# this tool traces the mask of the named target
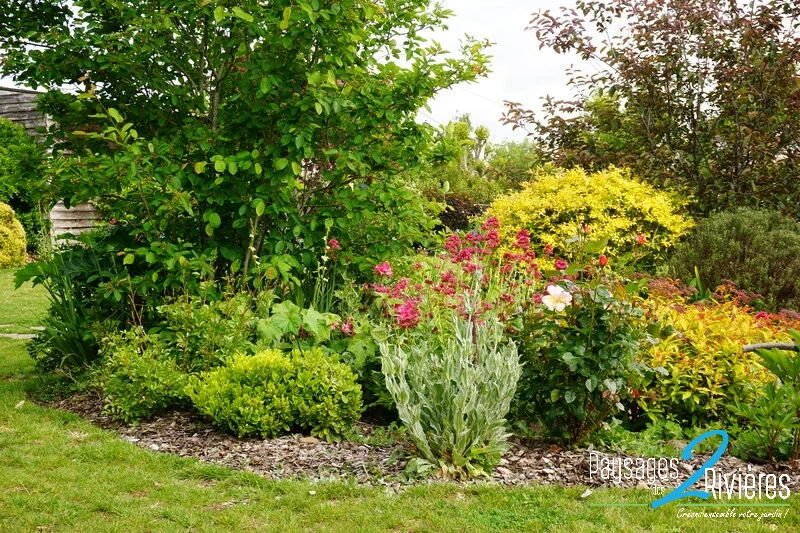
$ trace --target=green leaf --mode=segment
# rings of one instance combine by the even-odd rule
[[[215,171],[220,173],[225,171],[227,169],[227,165],[225,161],[223,160],[217,160],[214,164]]]
[[[221,218],[216,212],[212,212],[209,216],[209,223],[213,228],[217,228],[220,227],[221,223]]]
[[[301,165],[297,162],[294,161],[291,163],[292,169],[295,175],[300,175],[302,171],[302,169]]]
[[[227,165],[227,169],[228,171],[231,175],[235,175],[236,174],[238,170],[238,166],[236,162],[234,161],[229,161]]]
[[[318,102],[315,102],[315,108],[318,114],[322,114],[323,113],[323,109],[322,105]]]
[[[206,224],[205,229],[206,234],[209,236],[213,236],[214,230],[213,226],[209,225],[211,224]]]
[[[576,396],[575,392],[571,390],[567,390],[564,394],[564,398],[567,404],[574,402],[576,400]]]
[[[194,214],[190,204],[188,195],[184,194],[185,195],[181,195],[180,200],[184,209],[190,216],[194,216]]]
[[[122,122],[122,117],[118,111],[114,108],[108,108],[108,115],[117,123]]]
[[[123,260],[123,264],[128,265],[133,264],[135,258],[134,254],[130,253],[129,253],[127,254],[126,254]]]
[[[222,21],[225,17],[227,14],[222,6],[217,6],[213,12],[215,21],[218,23]]]
[[[550,394],[550,399],[551,403],[554,403],[559,399],[560,395],[560,390],[558,389],[553,389]]]
[[[283,12],[283,17],[279,25],[279,28],[284,31],[288,29],[291,16],[292,12],[292,7],[286,7]]]
[[[196,174],[200,174],[204,171],[207,164],[205,161],[199,161],[201,162],[196,162],[194,166],[194,170]]]
[[[254,166],[254,172],[258,175],[260,176],[262,174],[262,170],[263,170],[260,164],[259,163],[255,163]]]
[[[260,83],[260,87],[261,92],[266,94],[268,92],[269,88],[269,81],[266,77],[261,79]]]
[[[276,160],[274,165],[276,170],[281,170],[285,168],[288,164],[289,163],[287,159],[285,158],[280,158]]]
[[[253,22],[253,16],[243,11],[240,7],[236,6],[232,8],[233,13],[238,17],[243,20],[247,22]]]
[[[263,200],[261,199],[257,199],[256,202],[255,208],[257,216],[261,216],[264,214],[265,208],[265,204]]]

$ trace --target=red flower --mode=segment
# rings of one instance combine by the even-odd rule
[[[495,217],[489,217],[480,228],[485,231],[495,230],[499,228],[499,220]]]
[[[599,265],[602,267],[606,266],[608,263],[608,259],[605,255],[601,255],[598,260]]]
[[[554,263],[554,267],[558,270],[564,270],[568,267],[568,263],[565,260],[561,259],[557,259]]]
[[[410,298],[403,303],[395,305],[395,318],[399,326],[403,328],[409,328],[414,326],[419,323],[420,315],[416,300]]]
[[[523,228],[517,233],[515,245],[516,247],[526,251],[530,248],[530,236],[529,231]]]
[[[334,238],[333,238],[328,241],[328,247],[333,250],[340,250],[341,248],[340,244],[338,240]]]
[[[393,274],[390,264],[388,262],[384,262],[375,266],[374,270],[378,275],[382,276],[391,277]]]
[[[549,244],[544,246],[544,250],[543,251],[545,255],[549,256],[553,255],[553,247]]]
[[[642,234],[638,234],[636,237],[636,240],[637,244],[641,245],[645,245],[647,241],[646,237]]]

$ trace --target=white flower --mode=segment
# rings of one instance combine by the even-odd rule
[[[572,295],[562,287],[555,285],[551,285],[547,287],[548,294],[542,298],[542,303],[551,311],[562,312],[572,301]]]

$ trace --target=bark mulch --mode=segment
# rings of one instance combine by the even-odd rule
[[[398,490],[407,480],[403,474],[411,445],[405,442],[376,445],[367,443],[376,431],[377,427],[360,422],[355,429],[360,437],[353,441],[331,443],[311,437],[295,435],[272,439],[242,439],[219,432],[196,414],[176,410],[137,425],[123,425],[102,413],[102,397],[82,394],[47,403],[48,407],[72,412],[102,428],[115,431],[124,439],[148,450],[197,458],[206,462],[249,471],[271,479],[301,478],[312,480],[345,479],[368,485],[381,485]],[[711,453],[699,454],[688,461],[677,460],[677,473],[670,467],[671,479],[659,478],[657,463],[651,462],[647,470],[648,479],[636,479],[636,456],[588,449],[568,450],[546,444],[515,441],[491,477],[494,482],[509,485],[555,485],[566,486],[634,488],[674,487],[684,481],[706,461]],[[714,466],[718,490],[724,473],[734,479],[739,475],[753,474],[758,481],[760,474],[788,475],[782,480],[794,493],[800,492],[800,475],[787,464],[767,465],[748,463],[726,454]],[[597,474],[598,462],[604,459],[615,463],[618,472],[622,462],[629,458],[633,474],[629,478],[613,475],[605,479]],[[707,489],[702,478],[693,488],[697,490]]]

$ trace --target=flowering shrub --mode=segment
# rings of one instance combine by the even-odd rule
[[[653,370],[645,373],[643,381],[636,385],[639,406],[652,421],[663,419],[698,425],[720,420],[732,420],[734,416],[730,409],[736,402],[751,403],[761,388],[770,378],[753,353],[742,353],[742,346],[751,343],[789,340],[786,329],[799,327],[800,319],[790,313],[777,314],[762,312],[755,313],[744,304],[753,297],[729,284],[718,287],[713,294],[718,301],[688,303],[692,290],[665,280],[657,280],[651,284],[650,302],[654,315],[674,330],[672,334],[639,355],[639,360]]]
[[[524,367],[512,412],[519,420],[539,423],[546,436],[567,444],[578,444],[614,413],[624,410],[621,400],[626,393],[630,376],[636,372],[634,358],[644,334],[643,311],[633,306],[623,287],[597,275],[573,280],[565,278],[548,285],[539,305],[528,306],[517,322],[520,328],[514,337],[518,342]]]
[[[692,228],[692,221],[681,212],[686,202],[674,195],[657,190],[634,179],[628,170],[613,168],[588,175],[583,169],[573,169],[551,173],[540,172],[518,192],[505,195],[496,199],[487,211],[487,216],[495,217],[500,221],[499,237],[504,250],[514,242],[519,231],[525,229],[531,232],[534,247],[561,247],[578,233],[589,234],[593,240],[607,241],[606,259],[616,259],[645,247],[650,256],[639,261],[639,267],[651,267],[663,260],[666,251],[677,243],[678,239]]]

